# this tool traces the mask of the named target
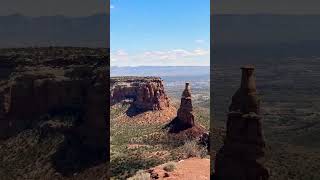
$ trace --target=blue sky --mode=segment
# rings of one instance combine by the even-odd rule
[[[111,0],[110,26],[111,44],[111,65],[114,66],[172,66],[189,65],[204,66],[210,64],[210,46],[210,0]]]

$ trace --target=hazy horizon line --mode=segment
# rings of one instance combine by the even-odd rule
[[[109,66],[112,67],[210,67],[210,65],[140,65],[138,66]]]
[[[282,16],[305,16],[320,15],[320,13],[317,14],[313,13],[308,14],[310,13],[210,13],[210,15],[240,15],[238,16],[243,15],[267,15]]]
[[[32,15],[28,15],[21,13],[13,13],[5,15],[0,15],[0,17],[7,17],[14,16],[29,17],[33,18],[46,17],[61,17],[76,18],[87,17],[101,15],[108,15],[108,12],[104,12],[98,13],[98,12],[96,13],[92,13],[92,14],[77,16],[79,15],[65,15],[61,14],[51,15],[36,15],[38,16]]]
[[[280,16],[305,16],[320,15],[320,13],[210,13],[210,15],[235,15],[244,16],[253,15],[251,16],[257,15],[261,15]],[[110,14],[106,11],[107,12],[99,12],[86,15],[80,15],[82,16],[76,15],[65,15],[61,14],[49,15],[28,15],[21,13],[17,13],[19,12],[4,15],[0,15],[0,17],[18,16],[27,17],[31,17],[35,18],[40,17],[59,17],[57,16],[66,17],[77,18],[82,17],[86,17],[100,15],[106,15]]]

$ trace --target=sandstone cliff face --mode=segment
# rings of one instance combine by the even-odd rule
[[[82,115],[78,125],[71,130],[77,136],[82,137],[83,142],[95,146],[106,146],[106,136],[107,124],[106,126],[107,88],[108,78],[106,77],[107,61],[107,51],[102,49],[60,48],[38,48],[36,49],[13,49],[0,59],[0,61],[6,62],[10,62],[11,66],[1,66],[7,70],[6,74],[2,76],[0,83],[0,138],[6,138],[16,134],[40,120],[42,115],[51,114],[58,114],[67,111],[76,111]]]
[[[252,180],[267,180],[269,176],[268,170],[263,166],[262,160],[265,154],[265,143],[262,131],[262,127],[261,116],[259,115],[260,109],[260,102],[257,93],[255,83],[254,70],[254,66],[244,66],[242,69],[242,79],[240,88],[233,97],[231,105],[229,109],[230,111],[228,115],[227,126],[227,132],[224,144],[216,156],[215,167],[215,178],[219,180],[229,180],[233,179]]]
[[[110,87],[111,105],[115,104],[122,101],[128,100],[132,101],[134,107],[142,111],[155,110],[162,110],[167,108],[170,106],[169,99],[165,93],[164,88],[163,82],[160,78],[156,77],[111,77]]]

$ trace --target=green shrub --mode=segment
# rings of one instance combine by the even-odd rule
[[[134,176],[127,179],[128,180],[149,180],[151,179],[150,174],[142,170],[141,170],[137,172],[135,176],[134,174]]]
[[[189,159],[189,157],[198,157],[202,158],[206,156],[207,155],[207,151],[206,148],[202,147],[199,146],[197,141],[193,140],[189,141],[186,141],[183,146],[182,149],[183,147],[183,151]]]
[[[172,162],[168,162],[170,163],[166,163],[163,168],[163,170],[168,171],[166,172],[171,172],[175,170],[176,168],[176,163]]]

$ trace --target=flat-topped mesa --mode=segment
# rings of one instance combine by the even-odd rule
[[[229,109],[227,124],[227,129],[226,136],[223,147],[219,151],[216,156],[215,167],[215,179],[220,180],[238,179],[253,180],[267,180],[269,177],[269,173],[261,161],[265,155],[265,142],[262,131],[262,126],[261,117],[259,114],[260,109],[258,96],[257,95],[254,74],[254,66],[245,66],[240,69],[242,69],[242,77],[241,86],[232,98],[232,103]]]
[[[75,118],[76,123],[72,123],[72,127],[61,128],[73,136],[79,138],[83,144],[95,148],[107,148],[107,143],[106,134],[108,133],[105,118],[107,104],[106,99],[109,97],[105,91],[109,80],[105,73],[107,66],[105,59],[108,55],[106,49],[70,48],[55,48],[28,48],[0,50],[0,54],[8,54],[4,60],[2,56],[0,61],[11,62],[4,70],[0,68],[0,139],[6,139],[30,127],[33,127],[42,121],[46,119],[44,115],[56,116],[60,117],[66,113],[82,114]]]
[[[134,107],[138,109],[143,111],[154,110],[162,110],[167,108],[170,106],[169,99],[164,91],[164,87],[162,79],[158,77],[133,77],[126,76],[122,77],[112,77],[110,85],[111,99],[111,105],[127,100],[132,101]]]
[[[182,94],[180,108],[179,108],[177,113],[177,117],[181,125],[186,128],[192,127],[195,125],[194,120],[193,108],[192,104],[191,93],[189,85],[187,82],[184,90]]]
[[[229,111],[237,111],[242,113],[246,113],[253,112],[257,114],[261,113],[260,112],[260,101],[257,95],[256,85],[255,80],[255,76],[254,72],[255,68],[253,65],[247,65],[242,67],[241,66],[242,71],[242,75],[240,88],[235,93],[232,98],[232,102],[229,108]]]

